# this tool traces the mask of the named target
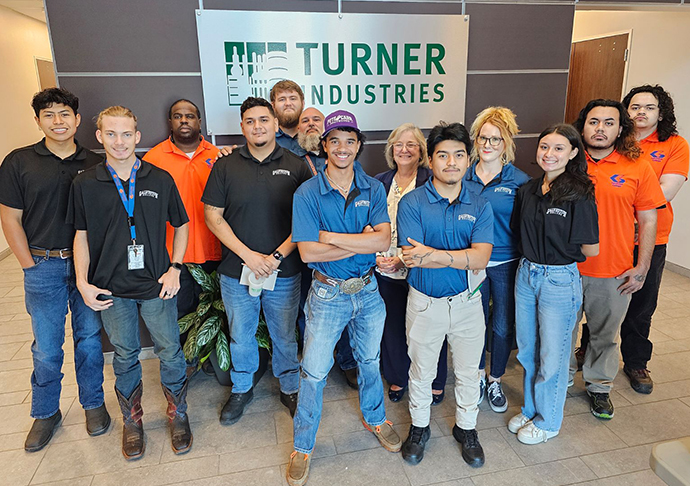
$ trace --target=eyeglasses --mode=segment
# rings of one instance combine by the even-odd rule
[[[499,145],[503,140],[503,138],[499,137],[492,137],[488,138],[483,136],[480,136],[476,138],[478,145],[482,146],[483,145],[484,145],[488,142],[490,146],[495,147]]]
[[[400,151],[404,148],[405,148],[409,151],[414,151],[414,150],[419,148],[420,146],[418,143],[410,142],[405,143],[399,142],[396,143],[392,145],[396,151]]]

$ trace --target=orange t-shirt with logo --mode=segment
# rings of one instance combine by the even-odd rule
[[[595,193],[599,218],[599,256],[589,258],[578,265],[581,275],[599,278],[610,278],[618,276],[633,267],[633,253],[635,242],[635,212],[654,209],[664,205],[666,201],[656,176],[646,159],[642,157],[633,161],[615,151],[596,163],[587,153],[588,171],[595,185]]]
[[[144,160],[170,173],[176,184],[189,218],[189,237],[188,244],[183,262],[200,264],[208,261],[221,261],[221,248],[219,240],[212,234],[205,223],[204,214],[204,207],[201,198],[212,167],[219,149],[202,138],[201,142],[191,158],[174,145],[170,138],[155,146],[144,156]],[[168,223],[166,234],[166,244],[168,251],[172,256],[173,229]]]
[[[657,131],[639,142],[644,157],[647,158],[658,178],[666,174],[678,174],[683,176],[687,179],[688,175],[690,154],[688,143],[682,136],[673,135],[663,142],[659,141]],[[669,239],[674,217],[671,203],[667,202],[665,208],[657,210],[657,232],[656,245],[667,244]]]

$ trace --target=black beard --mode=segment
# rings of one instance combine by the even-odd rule
[[[295,111],[293,114],[277,113],[276,114],[279,122],[279,126],[284,128],[291,129],[297,127],[299,123],[300,113]]]

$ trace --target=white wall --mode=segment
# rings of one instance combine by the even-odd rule
[[[3,108],[5,115],[0,138],[0,162],[15,148],[33,143],[43,138],[34,121],[34,114],[30,105],[31,97],[39,90],[39,86],[34,57],[52,59],[48,33],[46,24],[18,13],[0,5],[0,93],[3,93]],[[0,231],[0,254],[9,247]]]
[[[630,51],[628,75],[624,93],[633,87],[643,84],[660,84],[673,96],[680,135],[690,141],[690,50],[690,8],[679,7],[672,10],[658,11],[576,11],[573,32],[573,41],[632,29],[632,43]],[[690,270],[690,183],[687,183],[673,201],[675,220],[668,247],[667,260]]]

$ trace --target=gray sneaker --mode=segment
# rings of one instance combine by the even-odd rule
[[[507,399],[502,389],[501,382],[495,381],[489,384],[487,391],[488,399],[490,406],[493,411],[498,413],[502,413],[506,411],[508,407]]]

